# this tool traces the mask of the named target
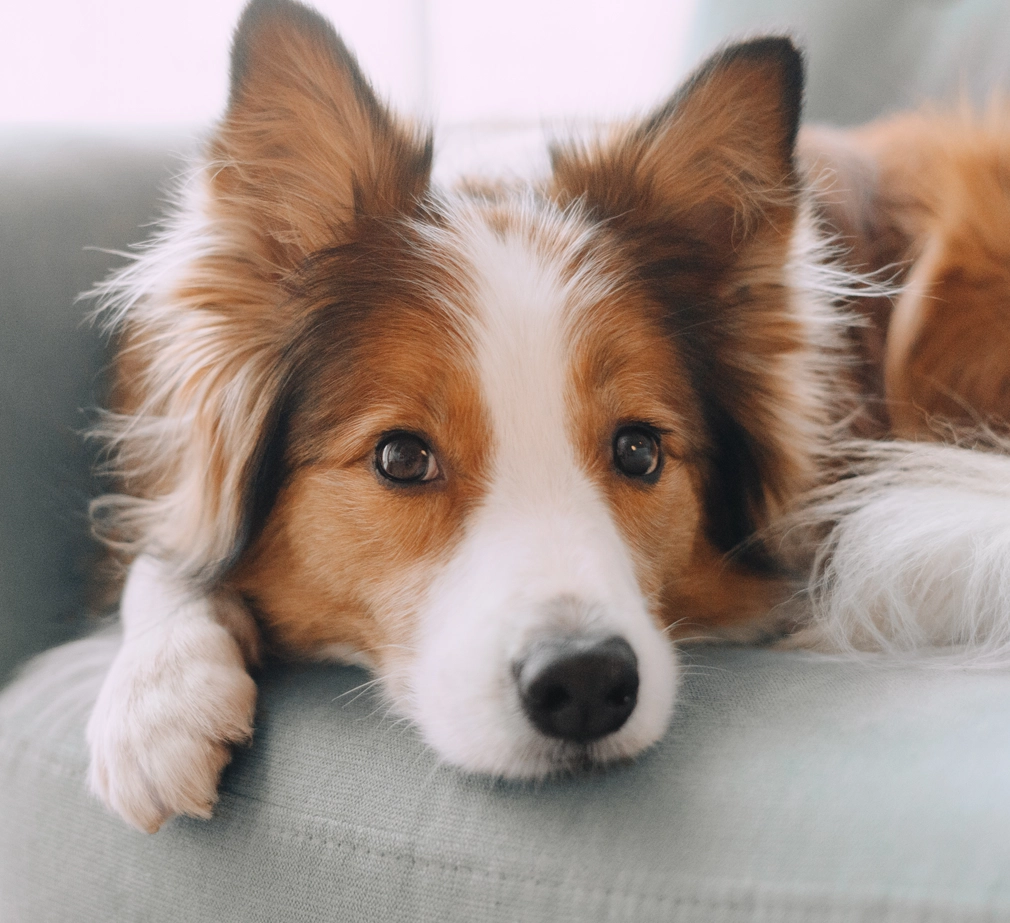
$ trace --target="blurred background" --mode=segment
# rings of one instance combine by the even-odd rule
[[[443,126],[477,123],[497,128],[536,125],[547,119],[625,114],[650,106],[671,89],[684,64],[684,37],[696,0],[515,0],[503,5],[467,0],[317,0],[313,5],[332,20],[380,91],[402,111],[438,119]],[[113,129],[129,126],[168,129],[204,125],[221,113],[226,98],[229,39],[245,0],[55,0],[43,3],[20,3],[0,1],[0,122],[41,124]]]
[[[639,113],[660,101],[700,57],[725,40],[770,31],[790,31],[808,52],[808,117],[845,124],[863,121],[883,111],[965,92],[980,101],[995,87],[1006,87],[1010,66],[1005,47],[1010,30],[1010,3],[1005,0],[512,0],[508,4],[457,0],[315,0],[314,5],[334,22],[381,93],[400,111],[438,122],[443,137],[464,126],[498,134]],[[105,133],[139,129],[179,136],[211,122],[224,108],[231,34],[245,0],[51,0],[29,3],[0,0],[0,129],[48,126]]]
[[[80,439],[91,410],[105,401],[107,345],[86,319],[90,303],[74,299],[126,259],[122,253],[147,236],[187,155],[225,107],[230,36],[245,0],[0,0],[0,683],[24,657],[72,634],[82,621],[95,547],[88,539],[87,501],[99,488],[92,476],[97,446]],[[997,89],[1010,94],[1010,0],[509,0],[315,0],[316,7],[333,20],[378,88],[401,111],[436,122],[436,176],[444,181],[459,172],[528,172],[546,160],[542,133],[563,133],[569,124],[637,114],[656,106],[703,55],[727,40],[771,31],[792,33],[807,50],[807,118],[849,125],[929,99],[947,100],[964,92],[980,103]]]

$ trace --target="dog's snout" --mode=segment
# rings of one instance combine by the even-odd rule
[[[516,666],[516,678],[523,709],[534,726],[546,736],[576,742],[594,741],[618,730],[627,720],[636,706],[639,683],[637,658],[629,643],[621,637],[598,638],[575,636],[559,636],[538,642]]]

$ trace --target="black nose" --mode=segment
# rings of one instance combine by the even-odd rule
[[[525,713],[537,729],[547,736],[577,742],[593,741],[613,732],[622,726],[635,708],[639,683],[636,656],[628,642],[616,636],[604,639],[575,636],[561,636],[539,641],[516,667],[516,676],[521,700]]]

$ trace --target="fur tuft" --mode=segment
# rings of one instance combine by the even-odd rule
[[[1010,659],[1010,519],[1010,457],[994,451],[902,442],[859,442],[841,446],[848,464],[838,481],[813,493],[797,511],[778,524],[780,548],[817,550],[807,563],[812,579],[797,601],[810,609],[809,621],[789,644],[842,653],[877,651],[892,655],[921,654],[928,648],[948,653],[961,664],[1006,665]]]
[[[110,470],[122,478],[123,493],[99,497],[90,508],[98,535],[129,555],[152,553],[171,564],[184,579],[211,580],[232,558],[236,536],[241,532],[249,475],[283,382],[282,345],[262,319],[263,308],[278,299],[271,287],[256,279],[214,273],[229,262],[228,228],[209,214],[204,175],[197,172],[178,196],[179,204],[164,233],[153,240],[132,264],[97,290],[103,322],[121,338],[118,412],[106,414],[94,434],[107,441]]]

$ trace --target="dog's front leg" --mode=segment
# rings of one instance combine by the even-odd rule
[[[258,658],[258,629],[239,598],[225,591],[199,595],[180,586],[159,560],[143,555],[132,564],[121,601],[123,643],[105,679],[86,731],[90,750],[89,786],[104,802],[134,826],[152,833],[175,813],[208,818],[216,800],[219,775],[230,758],[230,746],[250,738],[257,689],[246,668]]]

